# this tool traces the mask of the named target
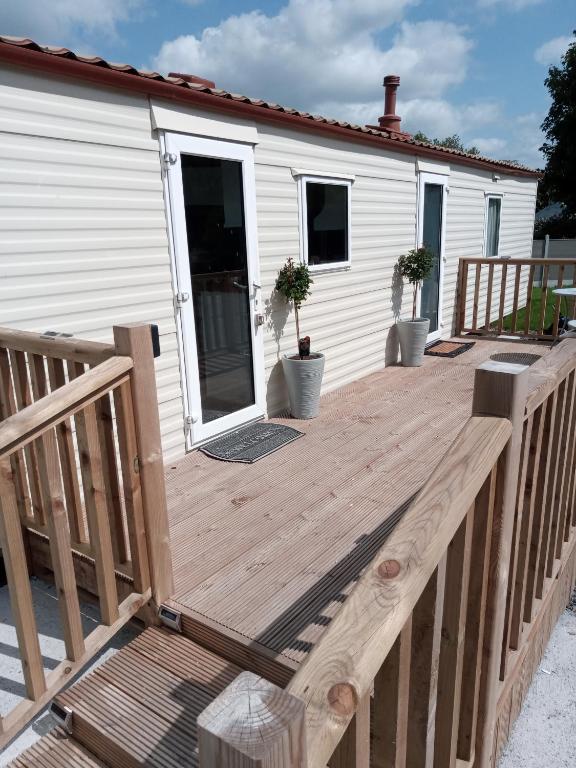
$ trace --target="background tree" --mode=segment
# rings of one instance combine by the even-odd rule
[[[548,113],[542,125],[546,140],[541,149],[547,160],[542,189],[541,198],[563,203],[568,215],[576,215],[576,44],[576,38],[569,46],[561,61],[561,65],[550,67],[545,83],[553,100]]]
[[[465,147],[459,135],[457,134],[440,139],[436,138],[432,139],[427,136],[422,131],[418,131],[413,137],[415,140],[424,142],[438,146],[456,150],[472,154],[480,154],[480,150],[476,146]]]

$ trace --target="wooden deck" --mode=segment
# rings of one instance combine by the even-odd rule
[[[195,451],[175,465],[168,467],[166,476],[175,577],[173,605],[181,610],[187,633],[234,661],[246,664],[246,653],[261,661],[268,658],[273,668],[259,668],[271,678],[284,683],[314,646],[362,571],[453,441],[470,414],[475,368],[495,353],[518,352],[547,355],[548,345],[481,340],[468,353],[453,359],[426,357],[422,369],[389,367],[323,397],[321,416],[310,422],[285,421],[302,428],[306,436],[253,465],[222,463]]]

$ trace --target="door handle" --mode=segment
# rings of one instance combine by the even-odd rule
[[[234,287],[236,287],[240,289],[247,290],[248,288],[248,286],[240,283],[235,280],[233,282]]]

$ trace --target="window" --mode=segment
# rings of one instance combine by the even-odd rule
[[[302,259],[313,270],[336,268],[350,266],[350,196],[351,182],[313,177],[301,177],[300,182],[302,249]]]
[[[499,255],[499,245],[501,206],[502,201],[501,197],[491,196],[487,196],[487,203],[486,225],[485,248],[485,256],[490,257],[495,257]]]

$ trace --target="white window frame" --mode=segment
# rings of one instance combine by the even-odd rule
[[[308,266],[310,272],[329,272],[346,270],[350,269],[352,260],[351,213],[351,190],[354,177],[347,177],[343,175],[336,176],[309,174],[297,174],[298,182],[298,201],[300,217],[300,261]],[[309,264],[308,259],[307,201],[306,186],[308,182],[320,184],[328,184],[345,187],[347,191],[347,260],[326,264]]]
[[[501,258],[500,253],[501,232],[503,200],[504,195],[491,192],[489,193],[485,193],[485,206],[484,227],[483,250],[483,256],[486,258],[492,258],[496,259]],[[488,255],[487,251],[488,241],[487,243],[488,231],[489,203],[490,199],[496,199],[500,201],[498,234],[497,251],[495,255]]]

